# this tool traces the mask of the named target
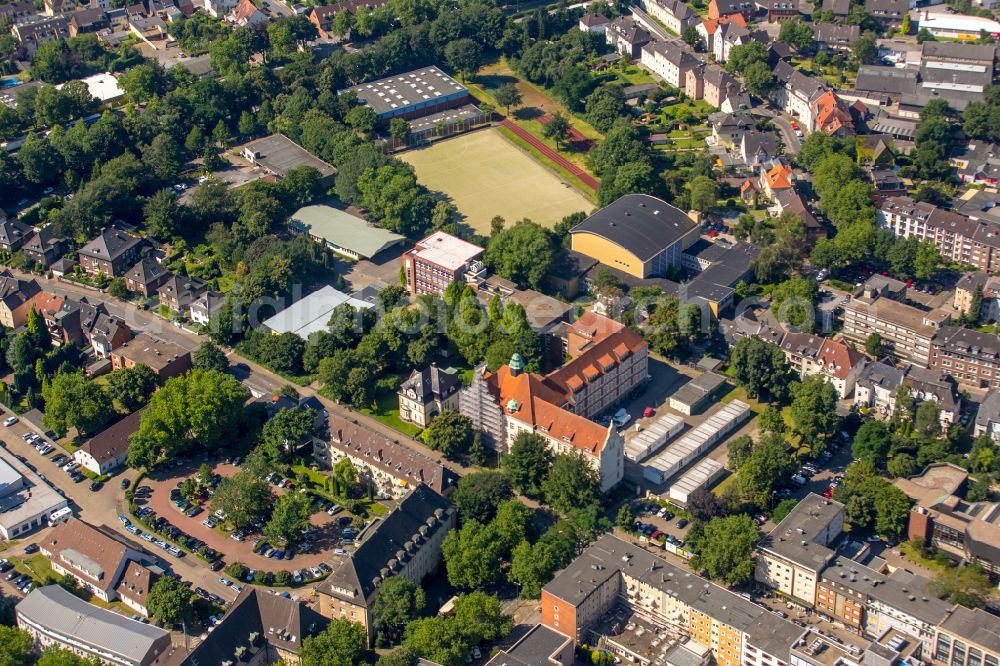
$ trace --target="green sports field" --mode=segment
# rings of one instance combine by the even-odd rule
[[[421,183],[448,196],[464,217],[464,223],[482,235],[489,235],[491,218],[499,214],[510,224],[522,218],[528,218],[546,227],[552,227],[566,215],[579,211],[589,212],[596,206],[590,200],[506,139],[495,128],[477,131],[439,142],[428,147],[405,152],[397,156],[413,166]]]

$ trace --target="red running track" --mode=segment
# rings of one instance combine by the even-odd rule
[[[540,152],[553,162],[573,175],[586,185],[596,190],[599,188],[599,181],[577,166],[573,164],[522,128],[506,118],[500,123]]]

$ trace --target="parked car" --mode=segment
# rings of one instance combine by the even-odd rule
[[[31,554],[35,553],[39,551],[39,547],[36,543],[32,543],[25,547],[24,554]]]
[[[222,569],[225,565],[223,559],[218,559],[213,562],[211,566],[211,570],[216,572]]]
[[[682,529],[686,527],[689,523],[690,522],[686,519],[682,519],[678,521],[677,526],[678,529]]]
[[[4,427],[10,427],[15,424],[20,420],[15,416],[11,416],[4,420]]]

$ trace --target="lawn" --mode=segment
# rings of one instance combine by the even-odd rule
[[[421,432],[421,428],[413,424],[402,421],[399,416],[398,403],[398,396],[394,393],[384,393],[377,396],[375,405],[377,410],[373,411],[369,408],[364,408],[357,410],[364,414],[370,416],[395,429],[411,437],[415,437]]]
[[[421,183],[448,196],[463,216],[466,224],[480,234],[489,235],[491,218],[499,214],[510,224],[519,219],[528,218],[546,227],[552,227],[567,215],[579,211],[589,212],[595,206],[585,196],[505,139],[497,128],[474,132],[442,141],[427,147],[402,153],[397,156],[411,165]]]
[[[58,580],[62,577],[54,572],[48,559],[39,552],[29,557],[19,559],[11,558],[11,561],[19,572],[30,574],[37,584],[45,584],[49,582]]]
[[[759,415],[768,406],[755,399],[749,398],[745,389],[735,385],[725,396],[721,398],[720,402],[724,404],[728,404],[735,400],[739,400],[749,405],[754,414]]]

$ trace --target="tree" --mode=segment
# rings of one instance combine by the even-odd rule
[[[359,105],[352,108],[345,116],[345,120],[354,130],[366,134],[370,134],[374,131],[377,124],[377,116],[371,108],[363,105]]]
[[[904,492],[893,485],[883,482],[882,489],[874,496],[875,520],[875,528],[879,534],[895,537],[901,534],[905,529],[908,521],[910,510],[910,501]]]
[[[874,64],[878,59],[878,46],[874,35],[870,33],[865,33],[855,40],[851,47],[852,54],[859,64],[866,65]]]
[[[966,315],[969,321],[974,324],[978,324],[982,318],[983,308],[983,289],[981,284],[977,284],[973,291],[968,311]]]
[[[543,135],[547,138],[551,139],[555,142],[557,149],[569,135],[572,128],[568,118],[561,112],[557,111],[543,127]]]
[[[495,596],[489,595],[481,591],[477,591],[462,595],[455,601],[453,621],[458,624],[469,642],[474,645],[483,642],[493,642],[506,635],[511,627],[511,620],[503,615],[501,603]]]
[[[107,291],[110,296],[121,299],[127,298],[128,292],[124,278],[119,277],[111,280],[109,285]]]
[[[681,36],[683,41],[693,48],[697,48],[701,44],[702,40],[701,36],[694,25],[689,25],[682,31]]]
[[[903,453],[899,453],[891,458],[887,464],[887,471],[892,477],[899,478],[906,478],[915,474],[919,468],[916,459],[911,455]]]
[[[516,283],[529,286],[534,289],[540,289],[555,260],[557,247],[550,232],[532,221],[524,219],[505,229],[490,239],[484,259],[487,266],[501,276]]]
[[[113,412],[111,401],[101,386],[85,378],[79,373],[62,373],[55,376],[47,386],[43,386],[42,394],[46,405],[44,424],[63,437],[71,426],[83,436],[95,434],[107,423]]]
[[[836,429],[840,419],[836,412],[837,396],[835,388],[821,375],[811,375],[804,378],[800,383],[794,384],[792,390],[793,398],[791,406],[793,429],[798,433],[818,452],[816,445],[826,440]]]
[[[978,564],[972,563],[959,567],[950,567],[939,570],[930,583],[929,588],[933,594],[952,603],[961,605],[971,608],[984,608],[992,592],[992,586],[989,579]]]
[[[177,579],[167,576],[162,576],[150,587],[147,597],[147,607],[151,615],[162,622],[168,628],[187,621],[191,618],[192,606],[191,602],[192,592]]]
[[[121,368],[112,372],[108,377],[106,386],[108,395],[130,413],[135,411],[146,404],[159,385],[159,376],[146,365],[140,364],[129,368]]]
[[[179,205],[173,192],[167,188],[162,188],[149,197],[143,207],[143,215],[148,233],[155,238],[162,241],[169,241],[180,232],[184,208]]]
[[[883,422],[875,420],[865,421],[856,433],[852,446],[852,454],[854,458],[867,461],[876,468],[884,464],[892,442],[892,438],[888,428]]]
[[[466,475],[460,479],[452,496],[452,500],[463,523],[473,519],[485,524],[494,518],[498,506],[503,502],[513,497],[513,489],[511,481],[504,473],[493,471],[479,471]]]
[[[751,517],[743,514],[721,518],[714,518],[705,524],[702,532],[691,546],[696,554],[693,564],[698,567],[704,569],[710,578],[723,581],[728,585],[740,585],[751,579],[754,569],[753,553],[760,536],[758,527]]]
[[[451,68],[460,73],[463,83],[467,77],[477,71],[482,61],[482,50],[476,42],[469,38],[460,38],[447,43],[444,49],[445,60]]]
[[[583,508],[597,501],[600,488],[600,482],[597,474],[581,454],[558,454],[554,456],[552,464],[541,486],[546,503],[556,511],[563,514],[569,514],[572,510]]]
[[[502,560],[506,554],[504,544],[496,528],[491,524],[485,525],[475,520],[465,522],[461,529],[453,530],[447,534],[442,544],[442,554],[446,567],[449,583],[457,587],[467,589],[478,589],[492,585],[500,581]]]
[[[402,576],[391,576],[380,584],[379,593],[372,607],[371,614],[372,629],[375,635],[375,644],[380,647],[387,647],[401,643],[406,625],[418,618],[423,613],[426,603],[424,590],[413,582]]]
[[[623,503],[619,510],[616,517],[616,525],[621,529],[627,531],[631,531],[635,520],[635,516],[629,505],[625,503]]]
[[[302,493],[293,492],[280,496],[275,503],[271,518],[264,527],[264,535],[273,542],[281,543],[286,545],[296,543],[301,539],[303,531],[308,527],[311,510],[310,500]]]
[[[765,507],[770,504],[774,488],[786,482],[794,468],[789,446],[782,435],[772,434],[763,437],[756,443],[739,468],[737,479],[741,495],[752,503],[760,507]]]
[[[783,415],[779,409],[773,405],[770,405],[760,414],[759,423],[762,430],[772,433],[782,433],[786,431],[786,426]]]
[[[772,72],[765,62],[758,61],[750,64],[743,72],[744,82],[748,91],[758,96],[764,97],[774,84]]]
[[[86,658],[78,655],[68,649],[51,646],[46,648],[42,655],[36,663],[36,666],[101,666],[101,661],[97,658]]]
[[[811,27],[796,19],[782,23],[781,29],[779,34],[778,41],[784,42],[792,45],[799,50],[806,50],[813,42],[814,33]]]
[[[411,133],[411,128],[409,123],[405,119],[399,118],[392,118],[389,127],[391,137],[400,142],[405,142],[409,137]]]
[[[418,655],[443,666],[461,666],[471,646],[458,623],[451,618],[435,617],[418,619],[407,625],[404,646]]]
[[[34,662],[32,653],[34,645],[32,636],[24,630],[0,624],[0,666],[28,666]]]
[[[753,63],[759,62],[766,63],[768,58],[768,48],[764,43],[757,41],[752,41],[745,44],[734,46],[731,51],[725,64],[725,68],[729,73],[733,74],[745,72]]]
[[[349,459],[345,458],[337,462],[332,471],[332,477],[344,491],[344,496],[349,497],[351,491],[357,484],[359,480],[358,470]]]
[[[192,367],[205,371],[213,370],[222,373],[226,372],[229,367],[228,359],[222,350],[210,340],[205,340],[194,351],[192,355]]]
[[[689,183],[691,207],[695,210],[703,212],[707,212],[715,208],[719,194],[719,187],[715,180],[706,176],[697,176]]]
[[[138,431],[131,436],[128,459],[131,466],[153,466],[163,457],[170,458],[189,451],[197,446],[204,450],[215,450],[235,438],[249,392],[231,376],[215,371],[194,369],[185,375],[168,379],[160,390],[153,395],[142,417]]]
[[[323,632],[315,636],[311,636],[304,639],[300,653],[300,662],[302,666],[353,666],[363,662],[367,654],[366,646],[367,636],[363,626],[350,620],[337,618],[332,620]]]
[[[900,29],[900,33],[905,36],[909,35],[912,31],[911,18],[908,11],[903,16]]]
[[[814,280],[797,277],[792,277],[782,282],[774,288],[772,295],[772,310],[779,321],[787,323],[802,331],[812,331],[815,325],[815,314],[813,306],[818,293],[818,285]]]
[[[444,454],[448,458],[453,458],[466,451],[471,441],[472,431],[472,423],[470,419],[456,411],[449,409],[443,409],[441,413],[432,420],[426,431],[426,440],[429,447]]]
[[[497,88],[493,95],[496,102],[505,108],[507,115],[510,115],[510,111],[512,107],[520,106],[522,102],[522,96],[520,91],[514,83],[508,83]]]
[[[881,335],[877,332],[873,332],[866,338],[865,345],[865,349],[869,356],[877,359],[884,354],[884,347]]]
[[[688,511],[693,519],[703,523],[726,514],[729,509],[727,501],[722,497],[704,487],[700,487],[690,494],[688,498],[687,507]]]
[[[261,442],[260,446],[264,448],[269,458],[275,462],[284,460],[299,443],[315,432],[315,412],[311,409],[291,408],[293,409],[282,409],[265,423],[261,432]]]
[[[603,132],[609,131],[616,121],[626,113],[626,101],[620,85],[601,85],[587,99],[585,107],[585,114],[587,119],[594,127]]]
[[[787,389],[789,376],[789,369],[784,355],[778,347],[755,336],[741,338],[731,349],[731,363],[733,370],[733,377],[738,384],[747,390],[751,397],[763,396],[782,397]]]
[[[927,437],[933,437],[938,435],[941,429],[940,418],[940,409],[934,400],[925,400],[918,405],[916,410],[914,422],[914,428],[917,433]]]
[[[537,498],[541,495],[543,482],[553,461],[553,456],[542,436],[535,433],[522,432],[517,435],[511,447],[509,454],[501,459],[501,465],[517,491],[529,497]]]
[[[224,511],[228,520],[237,527],[242,527],[267,515],[271,507],[273,500],[271,489],[267,482],[245,470],[241,470],[231,477],[222,479],[211,501],[211,508]]]
[[[417,666],[418,656],[409,648],[404,646],[390,652],[379,657],[375,666]]]

